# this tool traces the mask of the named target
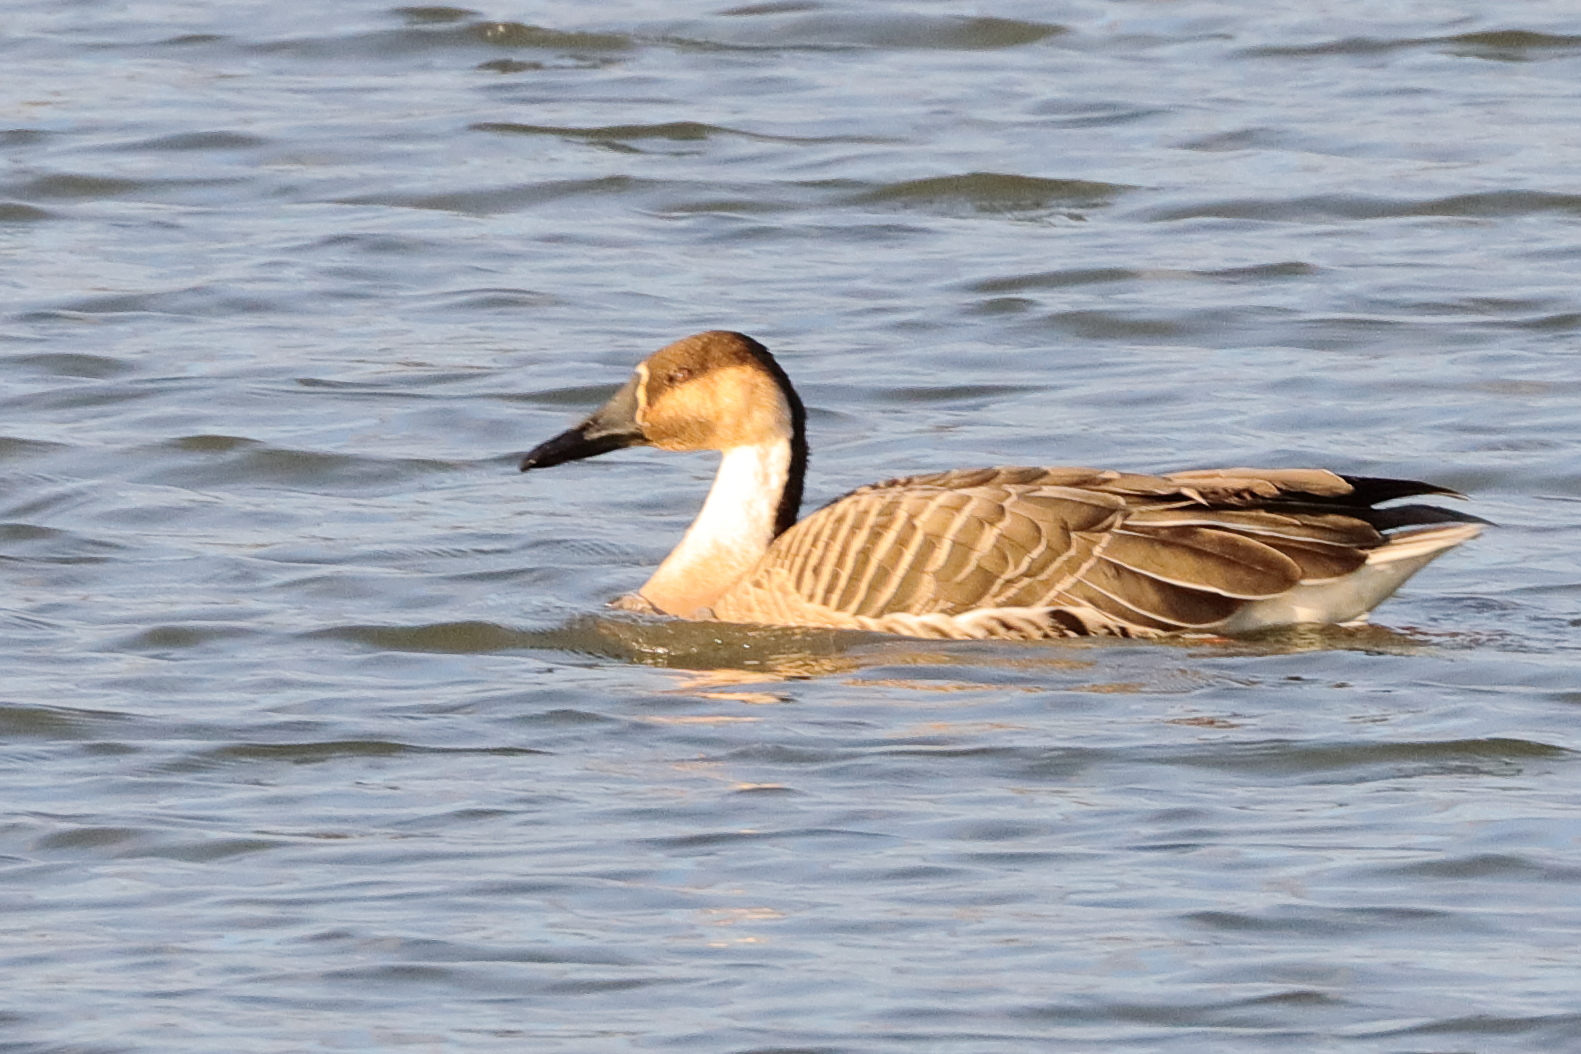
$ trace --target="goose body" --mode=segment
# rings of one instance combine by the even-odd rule
[[[609,401],[580,424],[525,455],[523,472],[639,444],[674,450],[720,449],[723,461],[703,508],[679,544],[624,607],[693,619],[858,629],[925,637],[1028,639],[1084,635],[1155,636],[1173,633],[1240,633],[1271,626],[1358,621],[1433,558],[1480,533],[1483,520],[1429,505],[1375,507],[1392,499],[1454,492],[1427,483],[1343,476],[1322,469],[1224,469],[1149,475],[1083,468],[1009,467],[953,470],[871,483],[797,521],[807,456],[804,408],[783,370],[762,345],[739,333],[716,331],[691,336],[653,353]]]

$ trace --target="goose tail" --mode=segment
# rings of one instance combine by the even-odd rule
[[[1351,623],[1365,621],[1367,614],[1435,558],[1482,533],[1485,522],[1457,522],[1402,531],[1390,535],[1386,543],[1369,552],[1365,565],[1350,573],[1333,579],[1304,582],[1279,596],[1245,606],[1217,629],[1227,633],[1240,633],[1295,623]]]

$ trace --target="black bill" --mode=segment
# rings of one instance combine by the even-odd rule
[[[519,468],[524,472],[597,456],[615,450],[637,445],[645,445],[647,441],[636,419],[636,388],[639,379],[634,376],[600,408],[575,427],[543,443],[526,454]]]

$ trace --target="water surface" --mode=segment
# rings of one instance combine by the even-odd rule
[[[1009,1054],[1051,1051],[1557,1051],[1581,1043],[1577,805],[1581,329],[1580,26],[1571,5],[1100,3],[542,4],[493,8],[15,0],[0,46],[0,477],[1,1048],[20,1052],[633,1051]],[[712,459],[638,450],[520,478],[513,459],[606,397],[643,354],[689,331],[746,330],[775,349],[810,405],[812,505],[887,475],[974,464],[1085,464],[1142,470],[1251,464],[1430,479],[1465,491],[1498,529],[1420,574],[1363,629],[1301,629],[1243,642],[988,644],[642,623],[602,610],[667,552],[701,501]]]

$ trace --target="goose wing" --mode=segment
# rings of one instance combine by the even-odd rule
[[[1083,633],[1096,621],[1108,632],[1168,632],[1213,626],[1250,603],[1280,595],[1302,582],[1338,578],[1364,565],[1368,551],[1385,543],[1369,502],[1442,489],[1399,481],[1355,480],[1321,470],[1219,470],[1155,476],[1076,468],[990,468],[913,476],[864,487],[820,509],[778,537],[758,566],[723,598],[715,615],[737,621],[781,621],[794,610],[800,622],[821,611],[831,624],[896,615],[957,616],[985,609],[1052,609],[1076,612]]]

